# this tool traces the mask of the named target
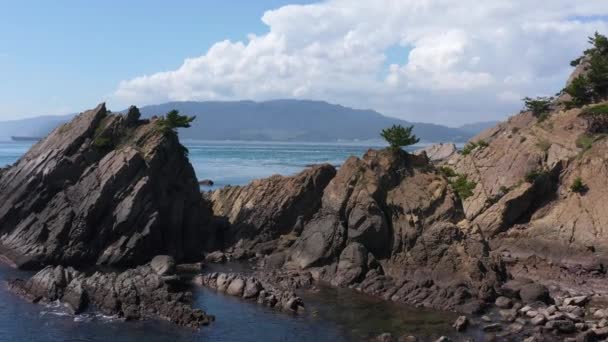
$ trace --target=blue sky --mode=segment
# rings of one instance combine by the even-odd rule
[[[40,0],[34,1],[0,0],[0,120],[39,115],[79,112],[106,100],[112,110],[125,109],[129,104],[142,105],[184,100],[261,100],[291,98],[322,100],[357,108],[374,109],[384,114],[412,121],[434,122],[453,126],[476,121],[501,120],[522,108],[522,97],[551,95],[560,90],[572,69],[568,63],[587,47],[587,37],[595,31],[608,33],[608,0],[554,0],[533,5],[529,0],[461,0],[446,6],[445,0],[197,0],[162,1],[158,0]]]
[[[226,39],[237,40],[245,39],[248,33],[262,34],[269,29],[260,21],[264,11],[282,6],[287,3],[306,3],[306,1],[266,0],[262,1],[242,0],[193,0],[187,1],[135,0],[123,1],[111,0],[95,1],[67,0],[49,1],[45,0],[27,1],[0,1],[0,74],[3,80],[0,84],[0,119],[43,114],[61,114],[90,107],[112,92],[121,80],[178,67],[186,57],[202,55],[213,43]]]

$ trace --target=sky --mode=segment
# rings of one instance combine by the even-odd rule
[[[384,114],[412,121],[439,123],[454,126],[470,122],[504,119],[521,108],[521,99],[526,96],[552,95],[562,88],[571,70],[569,63],[586,48],[586,37],[597,31],[608,33],[608,0],[555,0],[540,2],[525,0],[335,0],[317,1],[279,0],[203,0],[193,1],[129,0],[96,0],[16,1],[0,0],[0,121],[42,115],[79,112],[105,101],[112,110],[121,110],[131,104],[142,105],[185,100],[264,100],[282,98],[316,99],[358,108],[374,109]]]

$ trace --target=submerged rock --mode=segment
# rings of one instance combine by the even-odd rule
[[[133,113],[126,116],[108,113],[103,103],[94,109],[80,114],[70,122],[57,128],[47,137],[33,146],[20,160],[0,174],[0,251],[22,268],[35,268],[49,263],[86,266],[96,264],[129,266],[146,263],[156,254],[165,253],[179,258],[200,256],[204,221],[210,217],[202,205],[194,171],[175,134],[163,133],[154,121],[136,119]]]
[[[282,289],[274,285],[271,285],[268,279],[260,280],[254,276],[245,276],[237,274],[218,273],[216,272],[198,276],[194,279],[194,283],[198,285],[208,287],[232,296],[240,297],[244,299],[255,300],[259,303],[270,307],[274,307],[291,312],[301,312],[304,308],[304,304],[301,298],[288,289]]]

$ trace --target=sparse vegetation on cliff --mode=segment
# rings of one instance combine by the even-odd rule
[[[581,177],[577,177],[573,182],[570,188],[573,192],[578,193],[582,193],[586,192],[588,188],[587,187],[585,183],[583,181]]]
[[[476,142],[470,142],[465,145],[462,151],[463,156],[464,155],[468,155],[473,151],[478,148],[482,149],[490,145],[484,140],[480,140]]]
[[[545,170],[539,169],[535,169],[537,170],[533,170],[526,173],[525,177],[525,181],[529,183],[533,183],[537,180],[547,175],[547,173]]]
[[[608,104],[599,104],[601,105],[596,105],[588,108],[583,111],[583,114],[586,114],[596,116],[608,116]]]
[[[455,179],[450,181],[451,186],[458,196],[463,200],[473,195],[473,191],[477,185],[476,182],[468,180],[468,176],[460,174]]]
[[[533,115],[538,118],[538,121],[541,122],[547,119],[549,115],[551,108],[551,104],[554,99],[553,97],[539,97],[533,98],[527,97],[523,99],[525,106],[526,110],[532,112]]]
[[[584,52],[583,56],[571,62],[571,66],[578,66],[584,63],[584,73],[576,77],[563,91],[571,96],[572,100],[566,103],[568,108],[578,107],[598,101],[604,98],[608,95],[608,38],[605,36],[596,32],[593,37],[589,37],[589,43],[593,46]]]
[[[110,149],[113,147],[113,143],[111,137],[99,136],[93,140],[92,146],[95,148],[102,150]]]
[[[412,135],[413,126],[405,127],[398,125],[394,125],[389,128],[383,129],[380,135],[387,141],[392,149],[399,149],[406,146],[413,145],[419,142],[419,140],[413,133]]]

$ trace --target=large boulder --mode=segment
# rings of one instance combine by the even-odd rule
[[[309,168],[294,176],[289,177],[277,175],[264,179],[256,180],[246,186],[231,186],[216,190],[208,196],[215,216],[226,219],[229,224],[224,231],[218,232],[216,248],[223,248],[231,246],[242,239],[246,245],[241,248],[251,248],[257,243],[273,241],[282,236],[301,229],[301,223],[307,220],[318,210],[323,191],[336,172],[335,168],[327,163]]]
[[[103,103],[94,109],[84,112],[68,123],[57,128],[47,137],[36,144],[17,162],[2,172],[0,179],[0,251],[19,266],[33,268],[49,263],[60,263],[66,265],[86,265],[97,264],[126,266],[146,263],[156,254],[169,254],[179,259],[199,255],[202,236],[201,225],[209,216],[202,205],[196,178],[183,147],[175,134],[161,131],[156,121],[139,120],[133,108],[125,115],[110,114]]]

